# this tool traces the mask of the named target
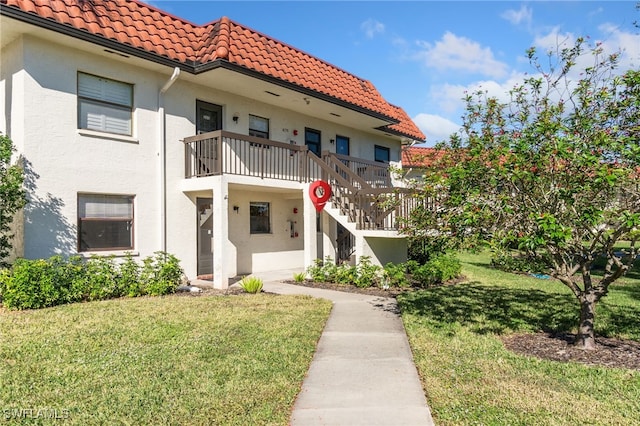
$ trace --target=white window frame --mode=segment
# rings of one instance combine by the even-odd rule
[[[78,233],[77,242],[78,252],[111,251],[130,251],[134,249],[135,245],[134,232],[135,210],[134,211],[135,195],[125,194],[78,193],[78,200],[77,204],[78,208]],[[109,225],[120,224],[126,224],[129,235],[129,244],[122,246],[88,246],[83,236],[87,232],[87,228],[94,228],[103,224],[102,231],[109,232]],[[99,236],[93,236],[90,238],[94,239]]]
[[[250,202],[250,234],[254,235],[267,234],[271,234],[271,204],[268,202]],[[266,213],[267,230],[254,230],[254,218],[259,216],[254,215],[252,211],[255,208],[265,209]]]
[[[132,136],[133,130],[133,85],[119,81],[82,72],[77,72],[78,129],[118,135]]]

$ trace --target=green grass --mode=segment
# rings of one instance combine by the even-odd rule
[[[488,255],[460,255],[467,283],[400,295],[399,300],[405,326],[435,422],[439,425],[640,425],[640,371],[586,366],[580,364],[546,361],[514,354],[504,348],[499,336],[515,333],[546,331],[576,331],[579,305],[566,287],[554,280],[544,280],[506,273],[489,268]],[[596,330],[599,335],[640,340],[640,279],[632,275],[611,287],[609,296],[601,301],[597,310]]]
[[[91,425],[95,424],[266,425],[286,425],[295,399],[311,361],[318,340],[331,308],[330,302],[301,296],[278,296],[262,294],[253,296],[168,297],[124,299],[68,305],[34,311],[0,311],[0,415],[7,416],[2,410],[25,409],[47,409],[69,414],[64,424]],[[24,423],[33,424],[33,419],[23,419]]]

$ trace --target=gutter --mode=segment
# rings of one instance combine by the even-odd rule
[[[166,182],[167,178],[166,165],[166,120],[164,104],[164,95],[170,88],[179,76],[181,71],[179,67],[175,67],[173,73],[160,90],[158,94],[158,119],[159,123],[158,140],[160,160],[160,239],[161,252],[167,252],[167,197]]]

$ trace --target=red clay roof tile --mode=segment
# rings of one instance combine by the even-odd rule
[[[82,2],[74,0],[0,0],[2,5],[38,15],[43,18],[71,26],[175,61],[197,65],[221,59],[267,75],[314,91],[397,121],[383,129],[419,140],[424,140],[425,136],[401,108],[391,105],[382,97],[371,83],[304,52],[223,17],[204,26],[199,26],[136,0],[97,0]]]
[[[431,165],[442,156],[444,152],[430,147],[410,147],[402,151],[402,168],[425,168]]]

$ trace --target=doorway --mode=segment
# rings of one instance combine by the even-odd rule
[[[213,274],[213,210],[212,206],[213,198],[196,198],[197,212],[197,221],[198,225],[197,238],[197,276]]]

